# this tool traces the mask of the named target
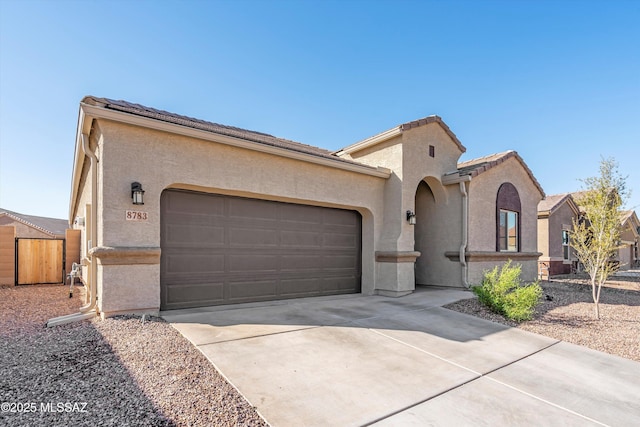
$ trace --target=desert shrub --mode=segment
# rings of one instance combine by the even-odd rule
[[[542,289],[538,283],[523,284],[520,277],[521,273],[521,265],[517,264],[512,266],[510,260],[500,268],[496,267],[489,271],[485,270],[482,285],[473,287],[472,290],[479,298],[480,302],[487,306],[493,311],[504,316],[513,321],[519,321],[530,320],[536,306],[539,302],[542,295]]]

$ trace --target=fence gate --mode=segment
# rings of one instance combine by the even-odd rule
[[[16,238],[16,285],[35,284],[60,283],[64,283],[64,275],[65,243],[64,239],[50,239]]]

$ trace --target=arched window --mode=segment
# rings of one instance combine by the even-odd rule
[[[512,184],[507,182],[502,184],[498,190],[496,204],[496,250],[501,251],[518,252],[520,249],[520,221],[521,205],[519,195],[517,189]]]

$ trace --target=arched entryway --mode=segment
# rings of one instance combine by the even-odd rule
[[[415,250],[421,253],[415,264],[415,275],[416,285],[439,285],[442,270],[440,254],[444,253],[443,240],[445,236],[442,229],[443,225],[441,218],[443,212],[441,208],[446,202],[446,194],[442,185],[436,178],[428,177],[420,182],[416,190],[415,201],[416,224],[414,230],[414,244]]]

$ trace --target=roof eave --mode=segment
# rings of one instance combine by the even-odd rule
[[[80,179],[84,157],[81,146],[83,133],[89,135],[93,119],[103,119],[200,139],[292,159],[381,178],[390,178],[391,172],[388,168],[371,166],[349,162],[337,158],[333,159],[264,144],[235,137],[189,127],[156,119],[110,109],[95,105],[86,104],[81,102],[76,137],[76,143],[74,161],[74,168],[72,176],[72,190],[71,194],[69,220],[73,223],[74,210],[77,199],[77,190]]]
[[[509,150],[500,157],[490,161],[480,164],[475,168],[469,169],[468,175],[475,177],[505,162],[511,158],[515,158],[521,165],[530,177],[531,181],[539,192],[542,198],[545,198],[545,193],[540,184],[535,177],[533,173],[517,152],[513,150]],[[462,164],[474,162],[474,159],[461,163]],[[481,159],[492,156],[486,156]],[[457,167],[460,169],[460,163]]]
[[[60,235],[56,233],[39,226],[28,221],[18,216],[12,214],[8,212],[0,212],[0,215],[4,215],[9,217],[16,221],[21,223],[28,227],[33,228],[39,231],[49,235],[53,237],[59,236]]]
[[[403,131],[400,125],[396,127],[351,145],[340,150],[334,153],[336,155],[341,157],[346,154],[349,154],[360,151],[367,148],[378,144],[396,137],[400,135]]]
[[[339,156],[345,155],[360,151],[367,148],[391,139],[410,129],[433,123],[439,124],[440,126],[456,145],[462,153],[466,152],[466,148],[462,144],[457,137],[438,115],[433,115],[425,118],[405,123],[383,132],[348,146],[334,153]]]

